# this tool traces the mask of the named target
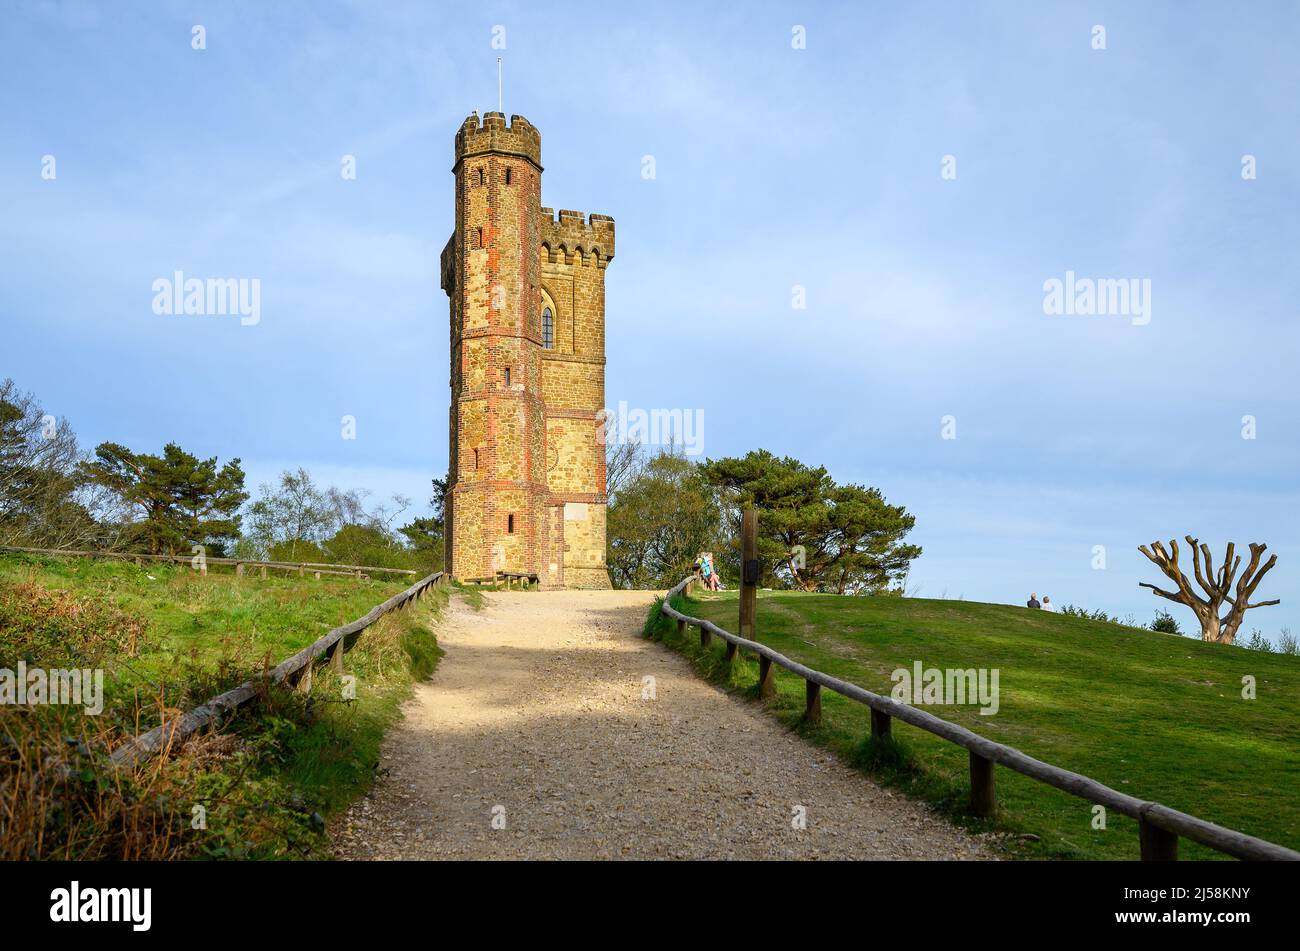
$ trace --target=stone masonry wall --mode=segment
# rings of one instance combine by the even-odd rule
[[[496,570],[536,573],[547,587],[610,587],[605,562],[605,468],[599,416],[604,406],[604,272],[614,253],[614,220],[604,217],[540,207],[540,135],[524,118],[490,113],[467,119],[456,136],[456,228],[442,255],[442,284],[451,301],[451,365],[450,466],[447,505],[447,566],[457,579],[491,577]],[[554,312],[554,347],[543,348],[541,325],[543,290]]]

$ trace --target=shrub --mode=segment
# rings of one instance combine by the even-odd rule
[[[1176,619],[1167,611],[1163,610],[1157,610],[1153,621],[1149,627],[1153,631],[1168,634],[1181,636],[1183,632],[1181,630]]]
[[[100,596],[75,595],[69,592],[49,589],[31,582],[21,582],[0,588],[0,666],[10,666],[19,659],[52,660],[84,666],[98,666],[105,656],[115,654],[138,656],[141,636],[146,626],[140,618],[119,609]]]
[[[1252,629],[1250,636],[1239,643],[1239,646],[1252,650],[1257,650],[1267,652],[1273,652],[1274,648],[1272,644],[1264,637],[1258,629]]]

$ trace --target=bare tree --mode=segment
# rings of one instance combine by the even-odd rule
[[[318,545],[330,534],[335,512],[325,492],[316,485],[305,468],[300,467],[295,471],[281,471],[276,487],[265,483],[260,486],[260,498],[249,506],[245,518],[245,528],[241,544],[247,547],[247,553],[259,558],[269,557],[270,548],[288,544],[287,558],[297,559],[299,544]]]
[[[605,448],[605,476],[607,504],[613,505],[620,489],[636,480],[647,465],[647,454],[642,443],[628,433],[620,430],[618,417],[609,411],[603,409],[597,412],[597,442]]]
[[[359,526],[379,532],[391,539],[396,537],[393,522],[412,504],[409,498],[394,493],[391,507],[382,504],[368,510],[366,502],[371,492],[363,489],[341,490],[334,486],[319,487],[305,468],[300,467],[295,471],[282,471],[276,485],[261,484],[259,498],[249,506],[245,514],[247,528],[237,548],[244,555],[267,558],[272,548],[288,546],[281,556],[294,560],[300,557],[299,547],[308,552],[315,548],[330,556],[329,539],[346,526]]]
[[[333,519],[331,528],[334,532],[347,525],[360,525],[391,536],[394,530],[392,524],[411,504],[411,499],[398,493],[390,495],[392,509],[382,503],[368,510],[365,501],[372,493],[366,489],[352,489],[345,491],[331,486],[323,493]]]
[[[1260,561],[1267,545],[1250,542],[1251,558],[1244,572],[1237,578],[1242,556],[1235,555],[1235,544],[1228,543],[1223,563],[1216,574],[1208,546],[1187,534],[1185,538],[1193,553],[1195,579],[1205,594],[1199,596],[1179,566],[1179,548],[1177,540],[1170,540],[1168,550],[1158,541],[1138,549],[1178,586],[1175,592],[1163,590],[1150,583],[1139,583],[1141,587],[1150,588],[1157,596],[1191,607],[1200,623],[1203,641],[1232,644],[1248,609],[1279,604],[1279,599],[1249,603],[1261,580],[1277,561],[1277,555],[1273,554],[1261,568]],[[1228,605],[1228,613],[1220,617],[1220,611],[1223,604]]]
[[[647,464],[641,443],[634,440],[611,440],[606,442],[606,493],[611,505],[621,488],[635,480]]]
[[[116,524],[121,513],[115,510],[113,495],[89,483],[79,474],[79,464],[86,459],[67,420],[48,415],[31,394],[20,391],[11,379],[0,380],[0,544],[56,548],[114,546],[120,536]]]

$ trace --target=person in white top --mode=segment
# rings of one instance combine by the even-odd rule
[[[1045,595],[1042,601],[1041,606],[1042,610],[1052,612],[1056,610],[1050,599],[1050,597]]]

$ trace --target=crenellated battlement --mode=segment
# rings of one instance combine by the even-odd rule
[[[450,301],[450,402],[447,488],[444,501],[444,567],[449,575],[460,580],[492,578],[502,572],[536,579],[542,588],[609,588],[606,535],[607,474],[600,420],[605,402],[605,268],[614,255],[614,221],[610,216],[542,207],[541,134],[526,118],[492,112],[468,117],[455,133],[455,225],[440,258],[441,283]]]
[[[503,114],[499,112],[488,112],[480,119],[476,114],[467,117],[455,137],[455,167],[466,157],[489,152],[495,152],[514,155],[528,159],[541,171],[541,152],[540,133],[526,118],[513,114],[508,125]]]
[[[600,267],[604,268],[615,255],[615,223],[613,217],[594,213],[586,217],[583,212],[561,209],[557,216],[552,208],[542,207],[539,211],[540,233],[539,241],[547,251],[551,261],[556,261],[558,253],[563,253],[569,262],[577,252],[580,263],[594,254],[594,262]]]

